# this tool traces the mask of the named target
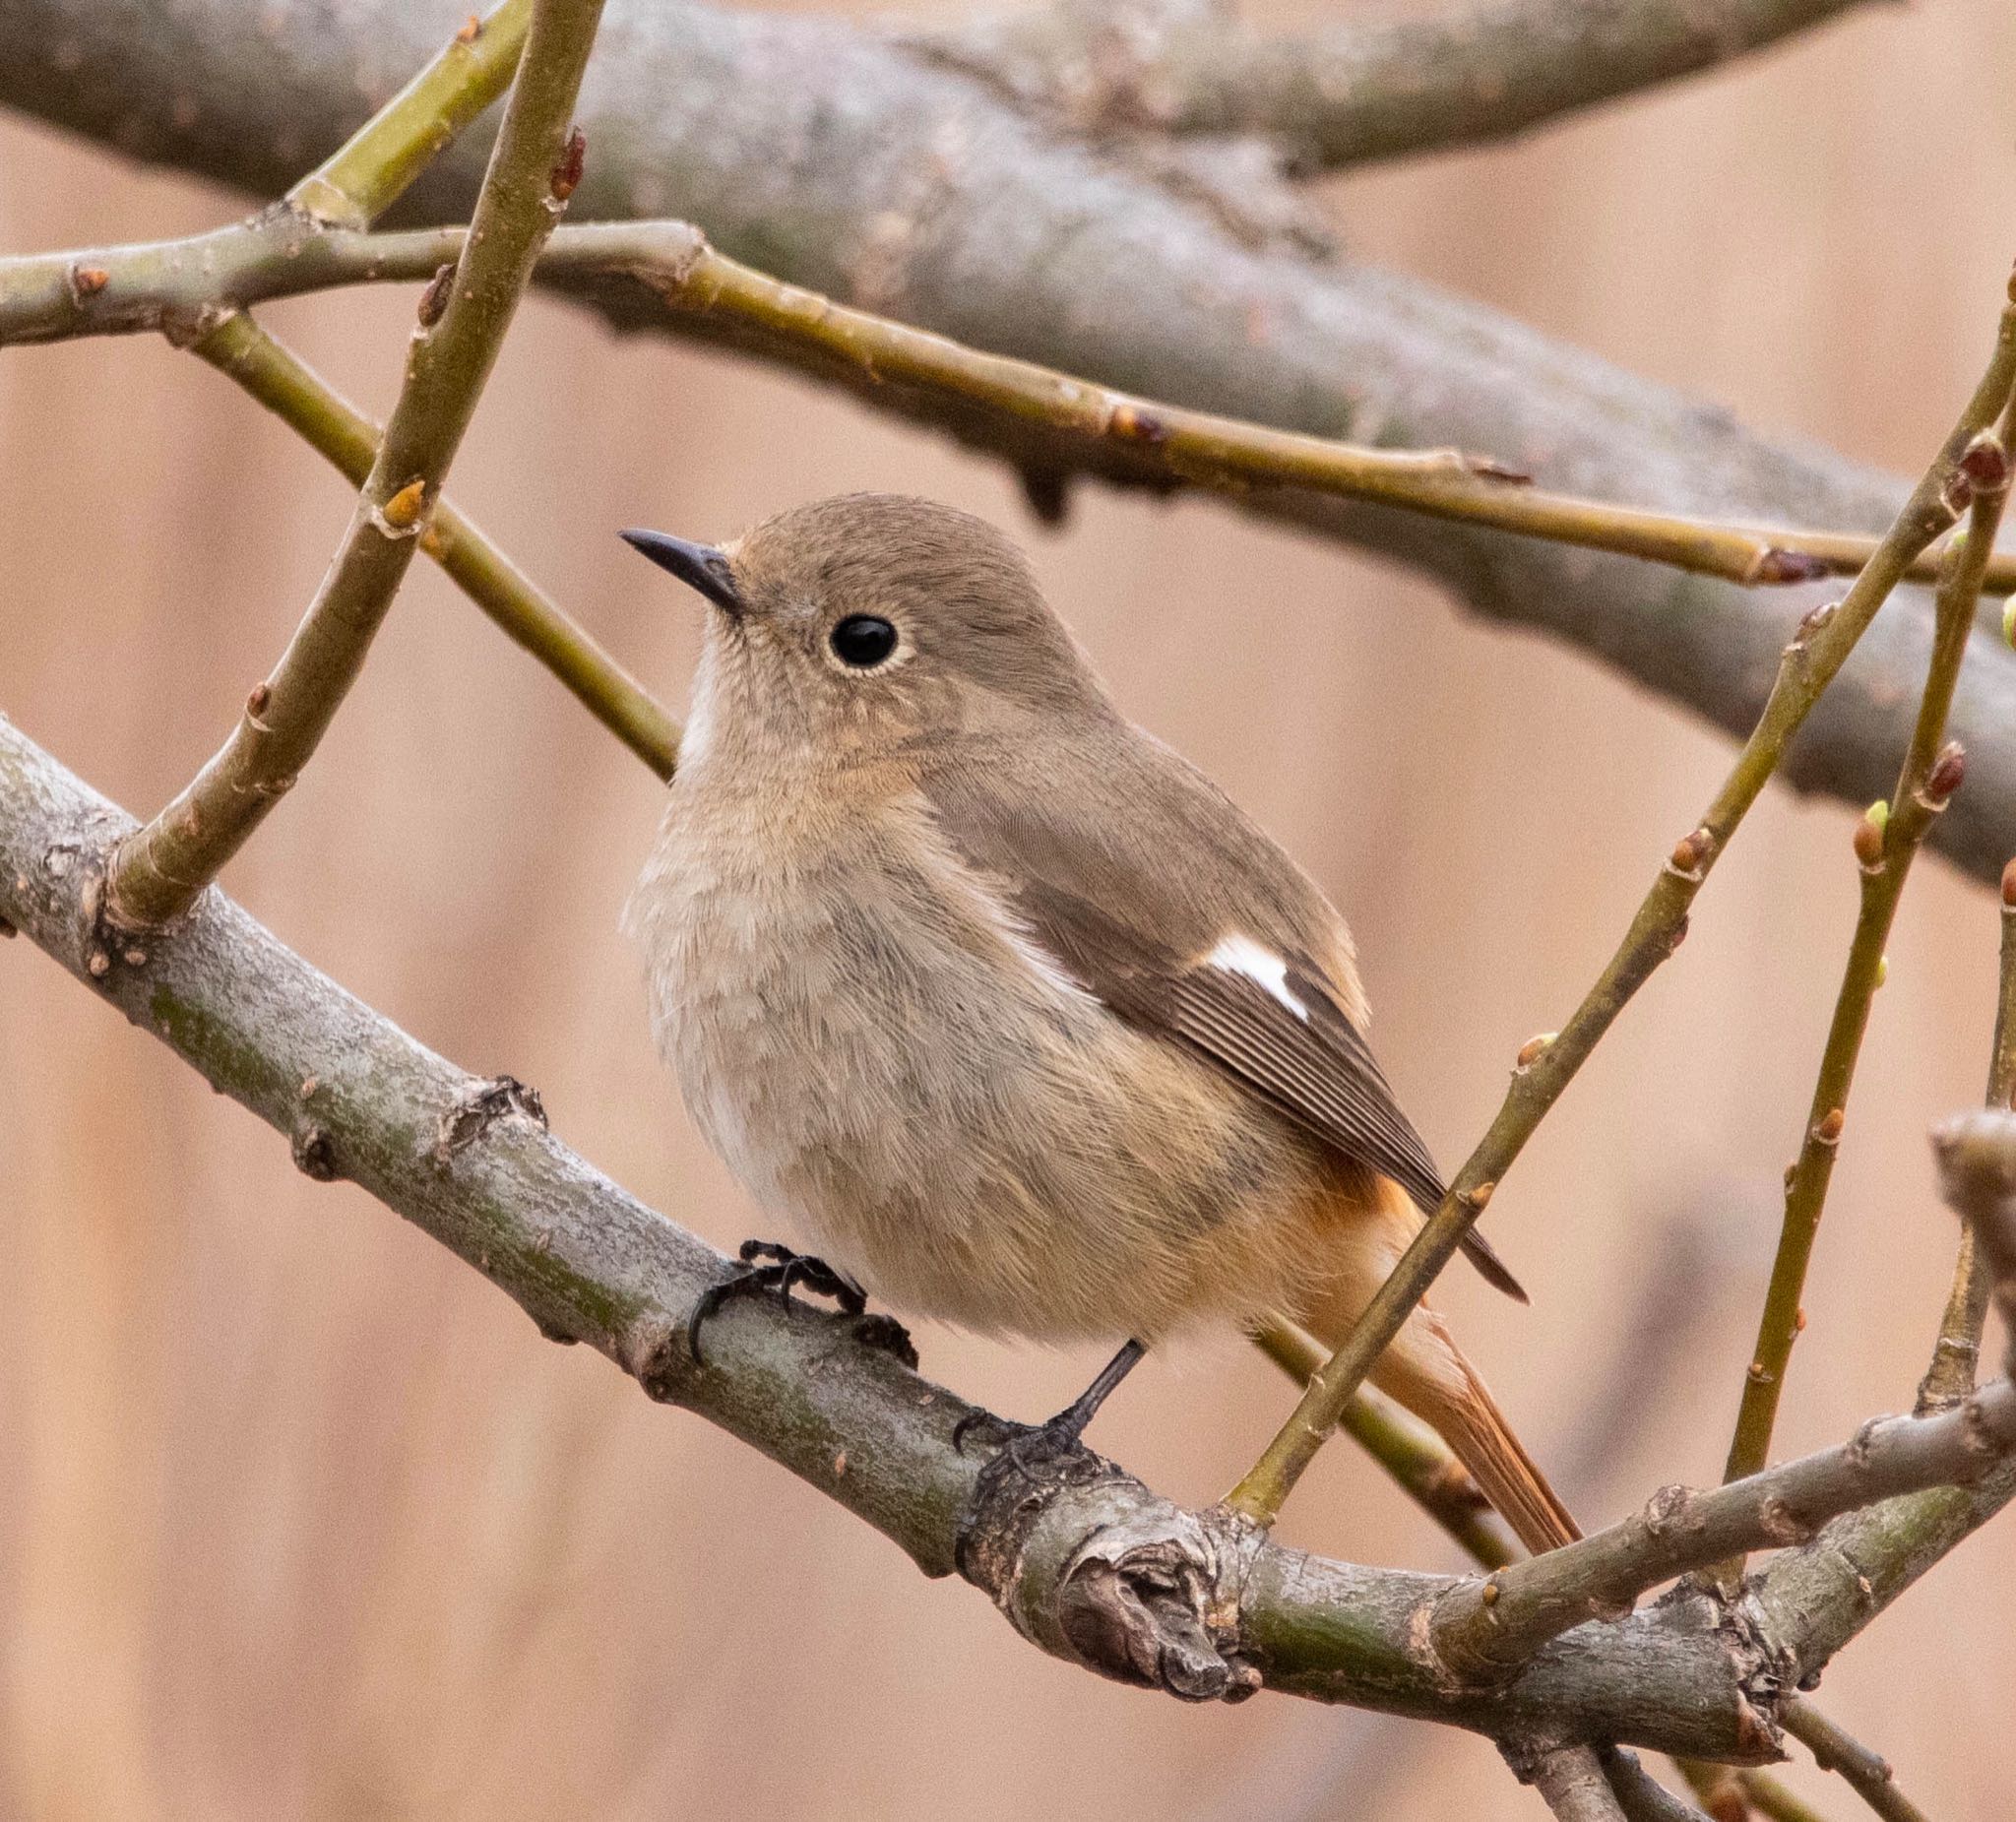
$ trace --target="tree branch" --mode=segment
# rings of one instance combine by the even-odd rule
[[[1849,1443],[1771,1468],[1708,1492],[1666,1487],[1636,1516],[1604,1532],[1459,1585],[1440,1600],[1428,1625],[1433,1651],[1454,1672],[1473,1681],[1501,1675],[1548,1640],[1587,1620],[1615,1617],[1652,1587],[1730,1557],[1810,1541],[1829,1521],[1891,1497],[1927,1488],[1975,1485],[2004,1468],[2016,1446],[2016,1383],[1998,1378],[1957,1407],[1929,1417],[1902,1416],[1871,1420]]]
[[[1129,392],[1332,439],[1484,451],[1537,473],[1552,489],[1642,500],[1678,514],[1742,523],[1880,528],[1902,497],[1898,484],[1820,451],[1765,443],[1724,415],[1555,344],[1490,311],[1366,267],[1251,248],[1197,203],[1088,145],[1051,136],[978,85],[830,20],[615,2],[609,26],[618,53],[597,61],[579,111],[598,154],[573,206],[578,217],[655,215],[676,203],[730,254],[849,302]],[[255,31],[256,0],[186,0],[168,32],[139,0],[17,0],[0,11],[0,99],[146,156],[272,196],[365,112],[357,82],[386,94],[461,17],[461,0],[349,0],[308,33]],[[1814,595],[1777,602],[1726,585],[1289,490],[1253,493],[1244,509],[1366,546],[1436,576],[1476,612],[1559,636],[1740,735],[1754,721],[1790,627]],[[1897,680],[1922,675],[1930,616],[1911,597],[1884,616],[1789,758],[1789,782],[1864,804],[1889,786],[1913,708]],[[1935,831],[1935,845],[1985,879],[2016,849],[2016,655],[1984,641],[1962,683],[1952,719],[1977,782]],[[1055,443],[890,386],[862,397],[1017,463],[1053,501],[1073,471]],[[468,134],[423,174],[404,206],[441,220],[467,216],[482,154]],[[625,282],[591,293],[613,322],[709,331]]]
[[[1489,0],[1422,18],[1354,20],[1308,32],[1260,35],[1216,0],[1117,5],[1108,0],[1061,0],[947,28],[893,27],[893,39],[985,80],[1026,107],[1039,107],[1077,132],[1142,131],[1209,136],[1263,135],[1281,144],[1304,166],[1334,168],[1510,137],[1561,116],[1723,65],[1840,16],[1865,0]]]
[[[1878,540],[1856,533],[1733,526],[1547,492],[1492,461],[1454,450],[1391,451],[1321,439],[1113,391],[1034,363],[996,356],[788,285],[719,254],[686,222],[648,222],[560,228],[536,264],[542,276],[588,282],[631,278],[679,316],[705,320],[738,346],[853,388],[900,386],[993,424],[1001,437],[1027,431],[1044,442],[1059,467],[1167,493],[1193,487],[1242,497],[1256,488],[1293,488],[1645,560],[1753,588],[1860,573]],[[282,214],[179,240],[0,260],[0,345],[160,328],[172,337],[196,334],[230,308],[346,283],[430,278],[460,255],[465,236],[453,229],[382,235],[304,233],[297,219]],[[1989,553],[1983,585],[2016,593],[2016,553]],[[1905,575],[1932,582],[1938,564],[1921,557]],[[78,271],[94,275],[88,290],[75,283]]]
[[[1527,1775],[1560,1822],[1624,1822],[1623,1812],[1597,1751],[1588,1745],[1555,1748],[1540,1755]]]
[[[231,737],[182,792],[114,854],[106,881],[106,914],[127,929],[145,930],[182,914],[294,782],[353,681],[414,550],[541,246],[575,182],[560,179],[562,154],[602,0],[536,0],[519,73],[472,218],[470,246],[456,269],[438,323],[421,322],[409,351],[406,379],[342,545],[293,639],[269,679],[255,688]]]
[[[446,46],[374,115],[368,127],[287,190],[284,203],[296,214],[329,226],[364,228],[399,198],[434,157],[505,92],[519,64],[534,10],[534,0],[506,0],[484,21],[472,14]]]
[[[1676,845],[1605,971],[1560,1033],[1521,1052],[1506,1099],[1481,1141],[1452,1179],[1441,1207],[1428,1219],[1275,1438],[1227,1500],[1260,1524],[1269,1524],[1339,1419],[1345,1407],[1473,1225],[1506,1170],[1631,997],[1682,939],[1690,906],[1735,830],[1785,757],[1789,744],[1882,607],[1909,562],[1948,528],[1970,485],[1965,466],[1978,438],[2002,415],[2016,387],[2016,296],[2001,313],[1995,345],[1981,383],[1873,558],[1839,605],[1808,617],[1781,656],[1778,675],[1759,721],[1699,826]]]
[[[1801,1698],[1796,1696],[1785,1704],[1781,1716],[1786,1729],[1809,1748],[1819,1769],[1838,1773],[1875,1813],[1889,1822],[1929,1822],[1922,1811],[1897,1789],[1891,1764],[1861,1744]]]
[[[446,498],[441,497],[419,536],[419,546],[505,633],[552,672],[598,721],[662,779],[669,779],[676,764],[680,728],[661,704]],[[379,447],[382,431],[300,360],[242,313],[234,313],[190,345],[193,352],[238,383],[250,396],[284,420],[354,484],[364,484]]]
[[[1787,1177],[1783,1223],[1754,1347],[1744,1377],[1725,1476],[1732,1481],[1758,1472],[1767,1461],[1786,1373],[1800,1327],[1803,1286],[1844,1130],[1858,1060],[1875,993],[1883,977],[1888,937],[1917,849],[1963,781],[1965,752],[1957,743],[1942,749],[1949,709],[1969,646],[1987,550],[1991,547],[2011,482],[2007,439],[2016,432],[2016,415],[2004,405],[1999,437],[1983,432],[1961,460],[1974,494],[1967,532],[1950,552],[1948,571],[1938,590],[1935,638],[1912,739],[1903,757],[1891,804],[1874,806],[1857,827],[1854,840],[1860,877],[1859,908],[1812,1097],[1802,1146]],[[1718,1577],[1732,1590],[1741,1576],[1739,1559],[1721,1564]]]

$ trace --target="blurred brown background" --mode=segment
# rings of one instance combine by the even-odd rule
[[[18,943],[0,968],[0,1814],[49,1817],[213,1816],[1340,1818],[1543,1815],[1480,1739],[1275,1699],[1200,1712],[1093,1681],[1029,1650],[964,1586],[924,1584],[891,1545],[738,1444],[646,1401],[601,1359],[546,1346],[505,1298],[356,1190],[305,1181],[273,1136]],[[1560,651],[1466,623],[1420,586],[1218,510],[1086,496],[1062,536],[1038,534],[1002,473],[773,374],[603,332],[542,300],[523,315],[454,477],[459,500],[664,693],[683,696],[695,616],[611,534],[632,522],[713,536],[797,499],[861,485],[928,491],[1015,526],[1127,707],[1209,768],[1312,868],[1356,925],[1389,1074],[1444,1161],[1457,1161],[1494,1108],[1512,1052],[1567,1014],[1728,759],[1727,745]],[[1755,65],[1498,150],[1354,180],[1334,200],[1350,243],[1737,409],[1901,469],[1922,460],[1979,366],[2016,221],[2016,13],[1997,0],[1871,11]],[[756,1220],[695,1140],[650,1051],[635,963],[614,920],[657,815],[656,783],[422,563],[320,760],[225,883],[292,945],[462,1064],[536,1082],[565,1136],[641,1194],[724,1245]],[[1769,797],[1702,901],[1687,948],[1642,996],[1492,1204],[1490,1232],[1536,1293],[1524,1312],[1455,1273],[1442,1293],[1506,1405],[1588,1521],[1617,1518],[1662,1480],[1715,1478],[1855,898],[1843,812]],[[0,360],[0,710],[131,808],[152,810],[208,752],[307,600],[348,510],[338,478],[211,372],[150,341],[12,351]],[[1922,1128],[1980,1094],[1998,921],[1987,895],[1928,863],[1904,911],[1822,1239],[1780,1440],[1791,1453],[1907,1405],[1940,1306],[1954,1234],[1930,1193]],[[2016,1662],[2016,1526],[2006,1519],[1934,1574],[1832,1671],[1825,1698],[1943,1819],[2010,1814],[2000,1735]],[[1270,1433],[1288,1394],[1257,1356],[1233,1343],[1155,1359],[1101,1420],[1098,1441],[1179,1498],[1214,1497]],[[0,121],[0,247],[23,250],[195,229],[237,205],[20,124]],[[1455,1551],[1343,1443],[1293,1502],[1288,1536],[1361,1560],[1456,1567]],[[412,297],[356,291],[271,310],[269,320],[364,404],[389,406]],[[926,1370],[1015,1414],[1054,1409],[1096,1362],[922,1330]],[[1793,1782],[1852,1814],[1848,1792],[1800,1767]]]

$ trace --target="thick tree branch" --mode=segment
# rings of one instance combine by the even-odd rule
[[[1261,35],[1216,0],[1115,5],[1111,0],[1026,5],[976,23],[936,29],[892,28],[895,39],[988,81],[1023,105],[1042,108],[1078,132],[1137,131],[1216,136],[1262,135],[1280,143],[1306,166],[1337,167],[1504,138],[1592,105],[1719,67],[1851,11],[1866,0],[1472,0],[1424,18],[1354,19],[1309,32]]]
[[[1772,446],[1717,412],[1555,344],[1492,312],[1362,266],[1252,249],[1198,205],[1082,142],[1057,140],[976,84],[829,20],[616,3],[579,112],[598,150],[573,210],[605,218],[688,214],[729,253],[821,292],[1119,389],[1328,438],[1483,451],[1562,491],[1641,500],[1674,513],[1740,523],[1881,528],[1902,498],[1898,484],[1816,450]],[[460,22],[461,0],[329,0],[285,33],[253,30],[258,0],[187,0],[167,26],[144,0],[18,0],[0,11],[0,99],[147,156],[272,197],[362,116],[357,83],[385,95]],[[1474,610],[1566,639],[1734,732],[1751,725],[1792,624],[1816,597],[1765,599],[1732,586],[1291,491],[1254,493],[1246,509],[1359,543],[1434,574]],[[1863,804],[1887,788],[1913,709],[1899,682],[1922,675],[1931,628],[1922,601],[1908,597],[1883,618],[1791,754],[1789,780]],[[2016,847],[2016,656],[1984,641],[1956,699],[1952,731],[1968,744],[1975,784],[1935,831],[1935,846],[1989,880]],[[1052,500],[1071,473],[1066,449],[890,386],[863,397],[1016,462]],[[467,215],[482,155],[468,134],[421,176],[406,206],[440,220]],[[613,321],[708,331],[626,283],[592,292]]]
[[[1637,1516],[1592,1537],[1460,1585],[1441,1600],[1429,1621],[1434,1652],[1456,1672],[1473,1680],[1504,1674],[1545,1641],[1587,1620],[1625,1612],[1651,1587],[1731,1557],[1811,1540],[1829,1521],[1890,1497],[1929,1488],[1973,1485],[2005,1469],[2016,1444],[2016,1383],[1998,1378],[1955,1408],[1927,1417],[1898,1416],[1871,1421],[1850,1443],[1789,1462],[1706,1492],[1671,1486],[1661,1490]]]
[[[0,721],[0,916],[291,1141],[296,1162],[313,1176],[349,1178],[485,1273],[556,1338],[582,1340],[619,1363],[657,1397],[688,1407],[767,1453],[888,1535],[931,1575],[963,1568],[1038,1645],[1076,1663],[1190,1695],[1237,1695],[1254,1684],[1438,1721],[1507,1737],[1566,1733],[1738,1763],[1774,1757],[1769,1672],[1701,1603],[1672,1602],[1615,1624],[1581,1628],[1546,1648],[1507,1684],[1459,1690],[1418,1647],[1417,1617],[1455,1584],[1451,1577],[1358,1568],[1280,1548],[1222,1515],[1184,1513],[1102,1463],[1035,1489],[982,1472],[982,1450],[953,1448],[953,1430],[973,1409],[856,1341],[852,1322],[738,1302],[716,1319],[705,1369],[693,1365],[682,1340],[691,1303],[727,1269],[718,1254],[618,1189],[553,1138],[517,1083],[475,1079],[430,1053],[314,971],[219,893],[208,893],[175,928],[134,941],[103,926],[100,862],[132,823]]]

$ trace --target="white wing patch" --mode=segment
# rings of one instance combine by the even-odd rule
[[[1204,960],[1206,966],[1244,976],[1261,986],[1270,996],[1304,1023],[1310,1018],[1308,1006],[1287,986],[1288,963],[1251,938],[1236,931],[1224,937]]]

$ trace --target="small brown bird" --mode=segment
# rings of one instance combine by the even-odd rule
[[[1014,545],[981,520],[921,500],[864,493],[789,510],[720,549],[641,531],[625,537],[712,603],[684,744],[661,833],[626,916],[645,953],[659,1039],[697,1125],[765,1211],[789,1222],[850,1280],[903,1310],[1046,1341],[1127,1338],[1111,1364],[1050,1430],[1073,1439],[1147,1345],[1207,1321],[1254,1326],[1283,1311],[1334,1344],[1371,1297],[1444,1185],[1365,1043],[1366,1009],[1345,921],[1286,854],[1197,770],[1119,715]],[[1437,1314],[1422,1304],[1380,1361],[1373,1380],[1435,1427],[1532,1549],[1579,1535]],[[751,1244],[777,1261],[753,1280],[820,1282],[820,1265]],[[1469,1254],[1492,1284],[1524,1296],[1492,1252],[1473,1235]]]

